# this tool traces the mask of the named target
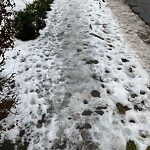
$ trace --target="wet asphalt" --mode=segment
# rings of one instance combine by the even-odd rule
[[[129,5],[133,11],[134,13],[138,14],[141,19],[147,24],[150,25],[150,0],[125,0],[125,3],[129,4]]]

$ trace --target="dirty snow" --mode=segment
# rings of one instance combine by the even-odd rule
[[[112,0],[107,2],[109,3],[107,4],[112,10],[114,14],[117,18],[119,25],[120,26],[122,31],[124,34],[124,39],[130,46],[132,51],[134,51],[141,60],[142,58],[142,65],[150,75],[150,44],[148,44],[150,40],[150,36],[149,35],[150,31],[150,27],[143,22],[139,17],[139,16],[133,13],[130,7],[123,2],[125,0]]]
[[[135,55],[128,47],[125,43],[117,22],[114,18],[110,10],[105,3],[95,0],[56,0],[52,6],[52,11],[48,13],[46,21],[47,25],[45,29],[42,30],[39,38],[35,40],[27,42],[15,41],[15,48],[7,53],[7,61],[6,68],[10,71],[16,72],[16,90],[18,93],[19,101],[17,106],[10,111],[18,113],[15,115],[11,113],[7,118],[0,122],[5,129],[1,134],[1,141],[8,138],[14,142],[21,138],[21,143],[28,142],[28,150],[54,150],[58,149],[75,150],[126,150],[126,143],[129,139],[135,141],[139,150],[145,150],[150,144],[150,93],[149,76],[140,64],[139,60],[136,59]],[[117,102],[128,108],[127,112],[120,113],[116,106]]]

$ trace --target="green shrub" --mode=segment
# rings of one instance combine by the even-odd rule
[[[11,112],[11,108],[15,105],[15,102],[16,96],[12,89],[16,86],[15,85],[14,74],[6,75],[5,76],[3,72],[5,68],[4,66],[5,64],[5,53],[8,49],[9,48],[13,48],[14,46],[13,38],[14,34],[14,31],[12,27],[13,22],[12,19],[13,14],[12,9],[14,8],[14,4],[12,1],[8,0],[1,0],[0,3],[0,121],[8,116],[9,112]],[[2,128],[0,123],[0,130]]]
[[[52,0],[37,0],[32,3],[33,4],[28,4],[26,7],[26,9],[16,12],[15,11],[14,23],[15,33],[15,37],[24,41],[31,40],[37,38],[39,35],[39,30],[45,27],[46,25],[44,20],[46,17],[46,11],[49,10],[50,6],[50,4],[54,1]]]
[[[7,0],[1,0],[0,3],[0,73],[2,70],[2,64],[3,66],[5,59],[5,55],[4,57],[5,52],[7,49],[8,48],[13,48],[14,43],[13,42],[12,38],[14,35],[14,31],[12,27],[12,22],[13,22],[11,18],[12,18],[13,12],[11,10],[13,9],[14,5],[15,4]]]

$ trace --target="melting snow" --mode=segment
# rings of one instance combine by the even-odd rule
[[[139,150],[145,150],[150,144],[150,97],[149,78],[148,74],[144,71],[136,57],[124,42],[123,37],[116,21],[106,4],[96,0],[56,0],[52,5],[52,11],[48,12],[46,21],[47,25],[45,29],[42,30],[39,38],[33,41],[26,42],[16,41],[14,50],[8,52],[6,68],[17,73],[15,78],[16,82],[16,88],[19,98],[19,104],[11,111],[17,113],[17,115],[11,114],[0,123],[7,129],[1,132],[1,141],[7,138],[15,142],[21,137],[22,143],[28,142],[28,150],[53,150],[60,149],[73,150],[77,149],[90,150],[125,150],[126,142],[130,139],[135,142]],[[25,132],[19,137],[21,130]],[[117,104],[122,107],[117,109]]]

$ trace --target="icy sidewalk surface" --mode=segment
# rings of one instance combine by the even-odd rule
[[[41,33],[41,35],[37,40],[25,43],[17,41],[15,50],[7,54],[12,57],[8,62],[8,66],[17,72],[16,81],[16,89],[18,92],[20,100],[16,108],[11,110],[17,112],[17,115],[11,114],[6,119],[1,122],[5,129],[2,133],[1,140],[8,139],[15,141],[20,140],[28,146],[28,150],[55,150],[59,149],[72,150],[125,150],[127,141],[130,140],[134,141],[139,150],[145,150],[150,144],[150,91],[149,78],[148,74],[144,71],[135,57],[124,43],[123,38],[117,24],[105,3],[100,4],[100,2],[95,0],[56,0],[52,6],[52,11],[48,13],[47,26]]]

